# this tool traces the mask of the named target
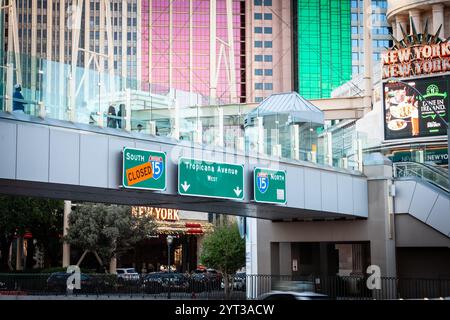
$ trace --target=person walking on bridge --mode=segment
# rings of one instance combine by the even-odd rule
[[[24,113],[25,109],[25,100],[21,92],[22,90],[21,86],[20,84],[16,84],[15,87],[15,91],[13,95],[13,112],[19,112]]]

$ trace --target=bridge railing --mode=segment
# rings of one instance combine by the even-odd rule
[[[44,59],[39,57],[3,52],[0,56],[3,60],[0,64],[0,111],[25,115],[21,120],[36,118],[53,119],[107,128],[111,130],[122,130],[144,135],[166,136],[181,141],[189,141],[203,145],[291,159],[307,161],[329,166],[361,170],[362,160],[360,137],[344,132],[345,128],[326,129],[312,123],[292,123],[283,120],[287,114],[275,114],[273,123],[264,118],[260,125],[249,126],[244,124],[245,115],[257,106],[253,104],[243,104],[238,101],[233,101],[225,92],[214,98],[198,93],[185,91],[119,76],[108,70],[99,70],[95,68],[73,67],[69,64]],[[19,84],[22,91],[17,91]]]

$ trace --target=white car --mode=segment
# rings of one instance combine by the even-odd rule
[[[134,268],[117,268],[117,273],[118,281],[121,282],[138,282],[140,279],[140,275],[138,274]]]
[[[284,291],[272,291],[270,292],[262,295],[257,299],[262,300],[325,300],[329,299],[327,295],[322,294],[313,292],[306,292]]]

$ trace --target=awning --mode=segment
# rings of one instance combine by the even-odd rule
[[[300,122],[313,123],[323,125],[324,123],[324,115],[322,111],[307,100],[302,97],[296,92],[273,94],[271,95],[260,103],[257,108],[248,113],[245,119],[245,123],[249,125],[254,122],[252,120],[257,117],[280,114],[287,114],[292,117],[292,122]]]

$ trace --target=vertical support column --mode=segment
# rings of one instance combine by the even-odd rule
[[[152,56],[152,39],[153,41],[152,32],[152,28],[149,27],[153,25],[153,17],[152,4],[152,0],[148,0],[149,8],[149,14],[148,43],[148,81],[150,84],[149,92],[151,92],[152,76],[152,61],[153,63]]]
[[[363,152],[362,141],[361,139],[357,139],[357,151],[358,171],[362,172],[363,170]]]
[[[292,128],[292,134],[291,138],[292,146],[291,151],[292,149],[292,156],[291,154],[292,159],[299,160],[300,141],[299,136],[299,126],[298,124],[294,124],[291,128]]]
[[[30,86],[31,94],[31,99],[36,99],[36,86],[37,88],[36,77],[38,76],[37,67],[37,0],[32,0],[31,17],[32,18],[31,25],[31,82]]]
[[[137,34],[136,49],[137,71],[136,69],[137,74],[137,78],[138,86],[136,89],[142,89],[141,83],[142,79],[142,49],[141,51],[142,45],[142,23],[141,25],[142,17],[142,0],[137,0],[137,10],[136,14],[137,24]]]
[[[227,43],[229,44],[228,53],[229,51],[229,65],[230,83],[229,83],[231,103],[238,103],[237,99],[236,76],[236,72],[234,44],[233,25],[233,5],[232,0],[227,0],[226,4],[227,20],[227,33],[228,39]]]
[[[193,1],[189,0],[189,88],[190,98],[192,101],[193,84]],[[191,100],[189,105],[193,104]]]
[[[53,0],[47,0],[47,18],[46,31],[47,35],[46,42],[46,55],[45,68],[45,72],[43,75],[42,80],[45,84],[45,99],[42,99],[47,106],[50,102],[54,103],[53,97],[55,93],[52,89],[54,85],[55,78],[54,73],[54,64],[50,61],[53,61],[53,49],[54,51],[53,42]]]
[[[411,18],[418,33],[421,33],[422,29],[423,29],[422,24],[421,15],[421,11],[417,9],[414,9],[409,11],[409,15]],[[410,34],[412,34],[412,26],[410,29]],[[434,28],[434,25],[433,26]]]
[[[67,80],[65,76],[65,10],[65,6],[66,0],[60,0],[60,11],[58,12],[59,16],[59,75],[59,84],[58,82],[59,88],[59,97],[57,104],[59,101],[59,106],[64,106],[66,102],[64,98],[65,88],[67,84]],[[62,108],[57,116],[58,118],[61,116]]]
[[[262,154],[265,153],[265,143],[264,134],[263,117],[257,117],[256,121],[257,123],[257,137],[258,141],[257,143],[258,147],[257,151]]]
[[[173,106],[175,110],[174,125],[173,129],[174,131],[172,136],[176,139],[178,140],[180,137],[180,114],[179,105],[177,101],[177,100],[172,97],[171,99],[172,103],[172,107]]]
[[[333,158],[332,141],[332,133],[330,132],[326,132],[326,164],[333,166]]]
[[[71,201],[65,199],[64,203],[64,207],[63,226],[63,236],[67,236],[69,227],[69,216],[71,212]],[[70,264],[70,245],[64,241],[63,246],[63,256],[62,263],[64,268],[67,268]]]
[[[173,58],[173,8],[173,1],[170,1],[169,6],[169,89],[170,91],[173,86],[173,62],[172,64]]]
[[[16,248],[16,270],[18,271],[22,271],[23,269],[23,237],[21,234],[16,240],[17,245]]]
[[[216,75],[217,69],[216,56],[217,58],[216,45],[217,28],[216,25],[216,15],[217,9],[216,5],[216,0],[211,0],[210,3],[210,80],[210,104],[214,104],[217,96],[217,79]]]
[[[89,70],[90,58],[90,54],[85,51],[83,54],[83,64],[84,68],[83,73],[84,73],[83,88],[84,95],[83,96],[84,103],[87,103],[87,101],[90,97],[89,91],[91,87],[91,72],[86,72]],[[84,49],[87,50],[91,50],[91,45],[90,40],[91,42],[90,31],[91,31],[90,22],[91,10],[90,1],[86,1],[82,0],[84,1],[84,19],[85,17],[84,26]]]
[[[224,112],[222,107],[219,107],[218,110],[218,146],[223,147],[224,145]]]
[[[127,131],[131,131],[131,119],[132,115],[131,104],[131,98],[130,89],[128,88],[125,89],[126,95],[125,116],[125,130]]]
[[[254,59],[253,45],[245,45],[245,53],[247,58],[245,60],[245,70],[249,70],[247,71],[245,76],[246,86],[246,102],[249,103],[254,101],[254,92],[253,87],[254,85],[253,81],[254,73],[253,69]],[[254,11],[255,7],[252,1],[245,1],[245,44],[253,44],[254,26]]]
[[[128,84],[127,77],[128,73],[127,66],[127,18],[128,14],[127,11],[128,9],[126,0],[122,0],[122,10],[121,14],[122,22],[121,31],[122,35],[121,42],[121,66],[122,86],[121,90],[123,90],[127,88],[127,82]],[[151,29],[149,29],[150,31],[151,33]],[[138,50],[140,49],[139,47]]]
[[[405,16],[396,15],[395,19],[396,29],[397,33],[395,35],[396,39],[400,41],[401,40],[403,39],[402,27],[406,34],[407,30],[408,18],[409,17]]]
[[[444,6],[441,2],[440,4],[436,4],[432,5],[432,8],[433,32],[432,32],[434,35],[442,24],[442,27],[437,37],[441,37],[446,34],[445,33],[444,26]]]
[[[6,77],[6,92],[5,97],[6,95],[5,111],[8,112],[12,112],[13,110],[13,83],[14,69],[13,64],[9,63],[7,64]]]
[[[373,87],[372,78],[373,74],[372,67],[372,40],[371,29],[367,25],[363,28],[364,50],[364,96],[363,100],[364,108],[364,113],[369,112],[372,108],[372,93]],[[371,0],[364,0],[363,4],[364,6],[364,21],[370,21],[372,13],[371,10]]]

